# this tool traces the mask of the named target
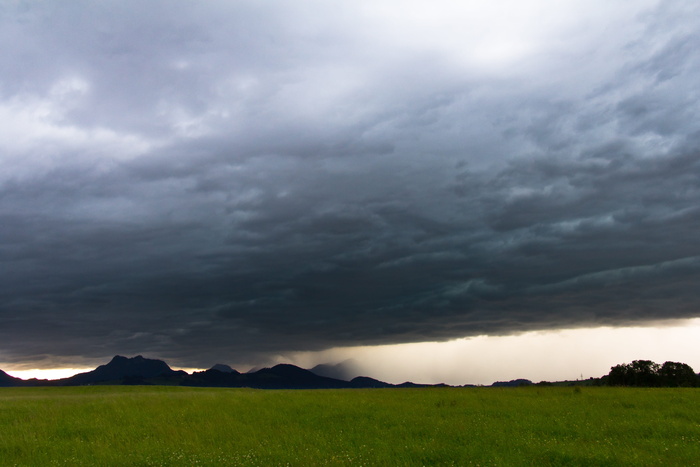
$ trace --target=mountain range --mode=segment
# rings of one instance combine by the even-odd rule
[[[444,384],[434,385],[417,384],[408,382],[397,385],[362,376],[347,381],[322,375],[290,364],[282,364],[246,373],[241,373],[225,364],[217,364],[207,370],[190,374],[181,370],[177,371],[170,368],[164,361],[145,358],[139,355],[131,358],[116,356],[107,364],[98,366],[95,370],[56,380],[22,379],[13,377],[0,370],[0,387],[55,386],[78,386],[104,384],[125,385],[173,385],[203,387],[242,387],[266,389],[315,389],[338,388],[377,388],[445,386]]]

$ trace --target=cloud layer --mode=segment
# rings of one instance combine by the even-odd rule
[[[181,365],[252,361],[268,353],[342,346],[410,342],[590,325],[621,325],[648,320],[698,316],[700,267],[700,128],[700,38],[700,7],[693,1],[672,1],[611,5],[606,2],[501,2],[490,9],[476,2],[456,7],[450,2],[294,2],[272,5],[255,2],[131,2],[11,3],[0,7],[0,260],[0,358],[20,362],[47,356],[101,358],[117,353],[159,355]]]

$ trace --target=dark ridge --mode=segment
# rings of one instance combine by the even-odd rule
[[[394,386],[394,387],[401,388],[416,388],[437,387],[445,387],[449,386],[443,383],[437,384],[422,384],[410,382],[406,382],[399,384]]]
[[[0,387],[12,387],[22,385],[23,380],[11,376],[4,372],[5,371],[0,370]]]
[[[235,370],[231,367],[228,365],[218,363],[216,364],[209,369],[214,370],[224,373],[234,373],[238,374],[239,372]]]
[[[363,376],[358,377],[354,378],[350,381],[351,387],[362,388],[385,388],[394,387],[394,385],[372,378]]]
[[[290,364],[280,364],[270,368],[265,368],[248,375],[252,387],[275,389],[279,388],[302,389],[343,388],[349,387],[349,383],[344,381],[317,375],[310,371]]]
[[[144,358],[140,355],[132,358],[117,355],[107,364],[99,366],[94,370],[58,380],[23,380],[12,377],[0,371],[0,386],[74,386],[98,384],[133,385],[175,385],[209,387],[245,387],[265,389],[306,389],[391,387],[390,384],[369,378],[357,378],[352,382],[316,375],[311,371],[288,364],[280,364],[273,367],[242,374],[226,365],[217,364],[214,368],[191,374],[181,371],[173,371],[164,361]]]
[[[185,386],[208,387],[246,387],[245,383],[246,375],[241,375],[238,371],[224,372],[213,368],[199,372],[196,372],[184,378],[180,384]]]
[[[152,359],[147,359],[139,355],[135,357],[131,358],[120,356],[115,356],[108,364],[99,366],[94,370],[59,380],[62,385],[85,385],[109,382],[125,384],[145,384],[147,379],[162,377],[169,377],[184,376],[188,373],[181,371],[173,371],[164,361]]]
[[[509,381],[505,382],[503,381],[495,382],[490,386],[495,387],[512,387],[527,386],[535,384],[527,379],[516,379]]]
[[[353,387],[348,382],[319,376],[307,370],[288,364],[281,364],[270,368],[266,368],[250,373],[243,374],[236,372],[226,373],[213,369],[206,370],[201,372],[196,372],[182,380],[181,384],[186,386],[217,387],[246,387],[264,389],[308,389],[341,388]]]

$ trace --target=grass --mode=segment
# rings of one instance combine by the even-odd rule
[[[0,465],[38,466],[163,465],[288,465],[297,466],[330,465],[594,465],[700,465],[700,389],[571,388],[551,387],[502,388],[458,388],[290,391],[164,387],[95,386],[67,388],[0,388]]]

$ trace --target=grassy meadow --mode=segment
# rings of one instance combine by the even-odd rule
[[[647,389],[588,387],[458,388],[283,391],[264,390],[131,386],[93,386],[65,388],[0,388],[0,465],[38,466],[175,465],[283,465],[302,466],[325,465],[635,465],[700,465],[700,389]]]

